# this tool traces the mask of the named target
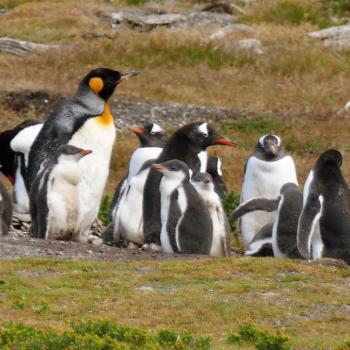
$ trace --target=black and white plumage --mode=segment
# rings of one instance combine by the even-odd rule
[[[90,157],[86,157],[79,162],[82,176],[78,186],[81,213],[79,226],[81,231],[80,239],[88,240],[89,229],[96,218],[109,172],[110,163],[116,132],[114,121],[108,102],[116,87],[120,82],[136,74],[132,72],[124,74],[107,68],[97,68],[87,74],[81,82],[75,95],[61,104],[48,118],[30,150],[26,185],[29,190],[43,163],[52,156],[59,146],[69,144],[84,149],[88,149],[93,151]]]
[[[241,194],[241,204],[253,198],[260,198],[273,199],[277,198],[283,185],[288,182],[298,184],[296,170],[294,160],[284,149],[281,138],[276,135],[265,135],[259,138],[255,151],[248,159],[246,164]],[[264,211],[255,211],[242,216],[240,223],[240,228],[243,240],[246,246],[250,243],[255,236],[264,226],[273,222],[273,213],[269,213]]]
[[[211,156],[208,159],[207,165],[206,172],[211,175],[214,186],[215,192],[219,195],[221,199],[223,199],[228,195],[228,191],[225,183],[223,179],[222,168],[222,163],[220,158]]]
[[[27,123],[21,123],[26,125],[12,138],[10,145],[11,150],[15,153],[14,172],[15,170],[13,192],[13,204],[14,210],[18,213],[29,214],[29,198],[25,184],[25,180],[27,176],[28,160],[30,150],[43,125],[44,124],[32,121],[28,121]]]
[[[210,256],[222,257],[226,257],[230,256],[231,249],[230,238],[231,232],[221,200],[215,189],[212,177],[207,173],[197,173],[192,177],[191,182],[204,201],[209,212],[213,227],[213,237],[210,252]]]
[[[117,242],[121,239],[126,242],[130,242],[138,244],[143,244],[143,234],[141,225],[142,217],[143,186],[145,182],[147,170],[140,174],[140,170],[146,162],[156,159],[160,154],[167,139],[164,129],[155,123],[150,123],[142,127],[134,128],[130,130],[137,135],[140,142],[140,145],[132,154],[129,164],[128,174],[125,175],[118,185],[115,192],[112,203],[111,219],[111,223],[107,228],[104,234],[104,240]],[[121,213],[117,212],[121,209]],[[131,216],[133,219],[130,221]]]
[[[201,162],[198,154],[203,151],[208,147],[214,145],[220,145],[235,146],[235,143],[230,140],[219,135],[215,129],[208,123],[197,122],[189,124],[179,129],[173,134],[164,147],[162,152],[156,161],[158,163],[163,163],[169,160],[176,159],[184,162],[194,174],[200,170],[201,166]],[[159,187],[162,177],[162,173],[158,172],[152,168],[148,174],[144,190],[143,203],[143,226],[145,243],[144,248],[157,248],[160,243],[161,220],[160,215],[160,194]]]
[[[79,219],[81,214],[78,187],[82,174],[78,162],[84,157],[90,154],[91,150],[85,150],[69,145],[64,145],[59,147],[54,156],[45,162],[31,187],[30,198],[30,211],[32,219],[31,235],[36,238],[51,239],[60,239],[80,241],[84,241],[84,237],[80,237]]]
[[[256,198],[243,203],[233,211],[232,216],[233,221],[246,214],[257,210],[269,212],[277,211],[274,216],[273,223],[265,226],[253,239],[249,244],[245,254],[251,256],[263,256],[268,255],[268,250],[272,248],[274,257],[291,258],[302,258],[298,250],[296,241],[298,224],[299,217],[302,209],[303,195],[299,190],[297,185],[293,183],[287,183],[282,186],[280,194],[276,199]]]
[[[340,152],[333,149],[326,151],[318,158],[306,181],[304,188],[304,203],[298,226],[297,241],[298,247],[302,256],[307,259],[316,259],[325,257],[339,259],[343,259],[346,263],[350,264],[350,190],[343,176],[340,168],[342,164],[342,157]]]
[[[4,235],[8,234],[9,228],[11,224],[12,216],[12,203],[11,198],[6,189],[2,183],[0,183],[0,235]]]
[[[183,162],[176,160],[171,160],[166,162],[152,165],[153,169],[163,174],[159,188],[161,197],[161,231],[160,238],[162,250],[167,253],[173,253],[202,254],[209,255],[211,250],[213,235],[213,224],[211,220],[209,212],[202,198],[190,182],[190,175],[188,166]]]

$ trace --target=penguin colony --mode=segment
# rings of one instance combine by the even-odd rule
[[[96,218],[109,171],[112,149],[117,135],[108,101],[119,83],[136,75],[136,72],[122,73],[105,68],[93,69],[82,79],[74,96],[64,102],[41,124],[35,121],[26,121],[15,127],[0,134],[0,169],[13,186],[13,200],[0,182],[0,235],[7,235],[10,226],[13,210],[19,213],[30,213],[32,219],[31,234],[35,238],[73,240],[86,243],[90,226]],[[142,249],[162,250],[167,253],[201,254],[220,257],[230,257],[230,230],[222,202],[228,192],[222,177],[221,160],[216,157],[208,157],[207,148],[215,145],[236,146],[235,142],[223,137],[207,122],[198,122],[183,126],[168,138],[163,128],[155,122],[130,130],[138,137],[140,144],[131,156],[128,171],[116,188],[110,215],[111,222],[104,233],[104,241]],[[318,259],[325,257],[342,259],[350,265],[350,190],[341,172],[342,156],[337,150],[327,150],[319,157],[306,180],[302,193],[299,188],[294,160],[284,148],[280,136],[269,134],[260,137],[254,151],[245,164],[240,204],[231,214],[231,223],[240,218],[240,229],[248,256],[273,256],[283,258]]]

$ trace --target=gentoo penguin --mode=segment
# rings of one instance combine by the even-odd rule
[[[38,238],[53,239],[71,239],[77,241],[85,241],[84,237],[80,237],[79,217],[80,205],[78,187],[80,181],[82,177],[81,170],[78,163],[80,159],[92,153],[91,150],[84,150],[71,145],[64,145],[59,147],[52,159],[48,159],[42,166],[42,168],[31,187],[30,198],[30,209],[32,220],[31,235]]]
[[[112,149],[116,136],[114,121],[108,102],[116,87],[120,82],[137,74],[133,72],[124,74],[105,68],[99,68],[93,70],[82,80],[74,97],[66,101],[53,112],[44,124],[30,151],[29,158],[28,174],[26,185],[30,188],[43,162],[61,145],[68,144],[84,149],[93,150],[92,156],[86,157],[79,162],[82,176],[79,183],[80,217],[80,239],[87,241],[89,229],[97,215],[104,188],[108,175]]]
[[[296,170],[293,158],[286,152],[282,144],[281,138],[276,135],[265,135],[259,138],[255,151],[248,159],[245,168],[244,177],[241,194],[241,204],[253,198],[260,198],[273,199],[277,198],[283,185],[288,182],[298,184]],[[243,240],[246,246],[250,243],[255,236],[264,226],[273,222],[273,213],[269,213],[265,211],[256,211],[242,216],[240,223],[240,228]]]
[[[8,233],[12,218],[12,204],[11,199],[6,189],[2,183],[0,183],[0,235],[5,235]]]
[[[269,212],[276,211],[271,229],[270,225],[265,226],[265,230],[261,231],[259,235],[255,236],[249,244],[245,254],[251,256],[263,256],[268,255],[266,251],[272,248],[275,257],[290,258],[302,258],[298,250],[296,241],[298,222],[303,204],[303,196],[295,183],[287,183],[282,186],[279,196],[276,199],[256,198],[243,203],[233,211],[232,216],[233,221],[246,214],[257,210]]]
[[[153,170],[163,173],[159,188],[161,197],[161,231],[160,238],[162,250],[167,253],[176,253],[199,254],[209,255],[211,251],[213,236],[213,224],[211,220],[209,212],[204,201],[195,189],[190,182],[190,174],[188,166],[183,162],[176,160],[171,160],[166,162],[152,165]]]
[[[1,151],[0,156],[0,165],[2,166],[0,170],[9,180],[13,185],[15,180],[15,152],[11,148],[10,143],[16,136],[19,133],[24,129],[38,123],[38,122],[32,120],[28,120],[21,123],[15,127],[11,129],[3,131],[0,135],[0,147]]]
[[[226,186],[223,180],[222,173],[222,166],[221,159],[218,157],[209,157],[208,159],[206,172],[211,175],[214,186],[214,188],[215,192],[219,195],[221,199],[223,199],[228,195],[228,191]]]
[[[204,122],[197,122],[186,125],[175,132],[165,145],[162,152],[157,159],[155,163],[163,163],[169,160],[175,159],[183,161],[193,173],[200,171],[201,163],[198,153],[205,151],[207,147],[214,145],[236,146],[236,143],[218,134],[216,130],[209,124]],[[160,217],[160,197],[159,186],[163,174],[152,168],[148,174],[144,190],[143,203],[143,219],[145,244],[143,248],[158,249],[160,244],[161,218]]]
[[[29,197],[25,185],[25,179],[27,175],[28,159],[30,149],[41,129],[43,125],[42,123],[35,122],[31,122],[28,126],[22,128],[12,140],[10,146],[13,152],[15,152],[15,171],[13,193],[13,202],[14,210],[18,213],[29,213]]]
[[[341,153],[334,149],[330,149],[321,154],[309,175],[304,187],[304,203],[298,225],[297,240],[298,249],[303,257],[307,259],[316,259],[324,257],[342,259],[348,264],[350,264],[350,190],[341,172],[342,158]]]
[[[204,201],[209,212],[213,227],[213,237],[210,252],[210,256],[223,257],[230,257],[230,237],[231,233],[227,218],[223,208],[221,200],[214,188],[214,184],[211,175],[207,173],[197,173],[192,177],[191,182]]]
[[[119,241],[121,237],[126,241],[132,241],[129,236],[140,236],[135,243],[140,242],[140,245],[143,241],[143,237],[142,230],[140,230],[138,220],[136,219],[135,212],[140,213],[140,215],[136,214],[141,220],[142,216],[142,204],[143,188],[139,180],[133,182],[134,185],[137,184],[136,188],[129,188],[127,195],[123,196],[130,183],[134,176],[138,174],[142,166],[147,162],[158,157],[167,139],[164,129],[155,123],[150,123],[142,127],[137,127],[130,130],[136,134],[140,142],[140,146],[134,151],[130,159],[128,173],[119,183],[115,191],[112,203],[111,218],[111,223],[106,229],[104,236],[105,241]],[[131,211],[133,218],[132,222],[125,222],[125,220],[129,221],[128,211]],[[122,205],[123,216],[117,214],[118,208]],[[129,234],[130,231],[136,231],[136,234]],[[144,183],[146,177],[141,175]],[[135,198],[140,198],[135,203]]]

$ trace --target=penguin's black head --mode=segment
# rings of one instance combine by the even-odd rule
[[[138,73],[133,71],[125,73],[123,73],[106,68],[97,68],[88,73],[84,79],[83,78],[82,84],[88,86],[91,90],[95,94],[100,97],[104,100],[107,101],[113,93],[117,85],[124,80],[125,80],[138,74]]]
[[[188,166],[183,162],[178,160],[173,159],[175,160],[170,160],[163,163],[157,164],[152,164],[152,168],[162,173],[166,178],[180,182],[189,179],[190,175]]]
[[[207,173],[208,173],[213,177],[222,176],[222,170],[221,165],[222,167],[221,159],[218,157],[210,157],[208,158],[207,167]]]
[[[257,150],[259,150],[263,152],[267,159],[270,159],[278,157],[283,149],[281,138],[276,135],[270,134],[269,135],[265,135],[261,137],[260,138],[257,145]]]
[[[334,164],[339,167],[341,167],[342,163],[342,156],[340,152],[334,149],[330,149],[321,154],[316,163],[316,165],[321,165]]]
[[[92,151],[83,149],[70,145],[66,144],[66,145],[61,146],[57,149],[56,154],[56,162],[58,162],[62,159],[69,160],[78,161],[82,158],[92,153]]]
[[[131,131],[137,135],[139,139],[142,148],[143,147],[163,147],[167,140],[167,137],[164,130],[158,124],[152,123],[148,123],[150,124],[147,124],[143,127],[139,127],[131,129]]]
[[[196,123],[192,123],[185,126],[178,130],[175,134],[180,135],[187,138],[188,141],[199,150],[205,150],[207,147],[215,145],[223,145],[232,147],[236,146],[236,142],[232,141],[231,140],[220,135],[209,123],[204,122],[198,122]]]

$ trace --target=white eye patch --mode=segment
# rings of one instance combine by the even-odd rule
[[[203,135],[207,137],[209,134],[208,127],[208,123],[204,123],[202,124],[198,127],[198,131]]]
[[[159,125],[154,123],[152,127],[151,132],[151,133],[155,134],[153,133],[161,133],[163,130]]]
[[[264,147],[264,141],[267,136],[270,136],[268,135],[264,135],[259,138],[259,142],[262,147]],[[277,139],[277,146],[281,146],[281,141],[280,137],[276,135],[271,135]]]

